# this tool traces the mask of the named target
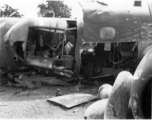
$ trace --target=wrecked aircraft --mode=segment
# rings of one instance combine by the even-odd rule
[[[130,70],[128,71],[134,72],[135,69],[139,62],[145,54],[151,47],[151,19],[149,10],[148,6],[146,2],[142,2],[136,5],[136,0],[135,3],[131,5],[126,3],[126,4],[109,5],[98,2],[90,2],[83,6],[83,19],[74,20],[70,19],[54,18],[41,18],[37,19],[31,18],[24,19],[8,18],[1,18],[0,24],[1,30],[1,50],[1,68],[5,68],[6,70],[11,71],[17,70],[21,67],[26,66],[36,69],[41,69],[47,71],[52,71],[57,74],[62,75],[68,77],[76,76],[80,75],[86,79],[89,80],[96,77],[115,73],[112,71]],[[91,5],[96,6],[91,8]],[[125,5],[130,6],[125,8]]]
[[[76,77],[80,76],[90,81],[94,78],[109,74],[115,74],[115,71],[127,70],[134,74],[132,78],[133,82],[131,88],[132,111],[135,118],[144,118],[145,114],[142,107],[142,93],[145,87],[151,78],[151,63],[152,33],[152,1],[136,1],[135,1],[111,4],[100,2],[102,1],[90,2],[82,6],[83,14],[83,18],[79,19],[49,18],[41,18],[37,19],[31,18],[24,19],[8,18],[0,18],[0,35],[1,33],[0,42],[0,62],[1,68],[10,71],[15,71],[23,67],[29,67],[32,69],[44,70],[46,72],[51,71],[57,74],[68,77]],[[140,91],[137,89],[141,88]]]

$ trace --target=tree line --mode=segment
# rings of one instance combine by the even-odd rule
[[[48,1],[50,2],[45,3],[47,4],[41,3],[36,7],[39,9],[37,13],[38,17],[54,17],[69,18],[71,17],[71,8],[70,8],[66,5],[65,5],[63,1]],[[0,17],[24,17],[24,15],[19,12],[18,9],[16,9],[6,4],[4,6],[3,5],[1,10],[0,8]]]

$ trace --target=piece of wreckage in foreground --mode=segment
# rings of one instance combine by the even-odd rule
[[[69,77],[83,76],[87,81],[107,74],[113,74],[118,70],[128,70],[132,73],[136,72],[133,76],[133,82],[130,89],[131,93],[132,109],[135,118],[144,118],[146,113],[143,111],[151,106],[150,104],[143,106],[142,100],[143,101],[147,100],[147,97],[143,100],[142,94],[146,86],[151,84],[149,84],[151,77],[151,44],[152,26],[151,7],[152,9],[151,1],[130,1],[132,2],[109,4],[98,2],[89,2],[83,6],[83,19],[71,20],[72,19],[50,18],[44,18],[34,19],[32,18],[26,19],[4,18],[0,19],[0,25],[1,35],[0,42],[1,46],[0,51],[0,58],[1,68],[2,68],[8,71],[14,71],[19,69],[24,66],[34,69],[43,70],[47,72],[52,71],[57,74]]]

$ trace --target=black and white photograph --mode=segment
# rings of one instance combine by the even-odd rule
[[[151,105],[152,99],[152,42],[152,0],[0,0],[0,119],[64,119],[75,120],[98,119],[102,120],[111,119],[152,119]]]

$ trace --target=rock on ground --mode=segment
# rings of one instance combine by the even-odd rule
[[[100,86],[98,92],[100,99],[104,99],[109,98],[110,95],[112,90],[112,86],[109,84],[104,84]]]
[[[104,100],[100,100],[96,102],[95,102],[89,106],[85,113],[84,118],[85,119],[103,119],[104,117],[104,113],[106,106],[106,102],[107,104],[108,99],[102,99]]]

